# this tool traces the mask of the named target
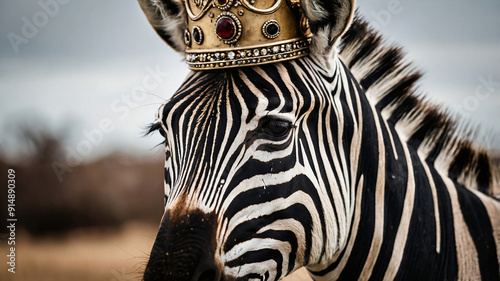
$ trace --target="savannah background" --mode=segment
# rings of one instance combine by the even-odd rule
[[[143,137],[147,125],[153,121],[156,108],[173,94],[188,73],[186,64],[157,37],[143,15],[136,1],[7,0],[0,1],[0,280],[73,280],[126,281],[139,280],[155,237],[163,207],[163,157],[160,136]],[[408,51],[410,60],[426,73],[420,87],[434,101],[444,105],[456,116],[469,122],[471,128],[481,127],[475,137],[482,144],[488,146],[497,160],[500,148],[500,111],[500,2],[494,0],[466,1],[357,0],[360,11],[392,42],[397,42]],[[7,169],[16,170],[16,274],[7,272]],[[302,274],[288,280],[306,280]]]

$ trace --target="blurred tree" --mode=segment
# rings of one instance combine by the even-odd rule
[[[63,162],[64,154],[63,148],[66,144],[69,130],[59,130],[59,134],[54,133],[40,118],[26,122],[19,122],[18,126],[11,125],[10,145],[0,145],[0,166],[3,182],[7,182],[7,169],[11,168],[16,170],[16,213],[19,226],[34,234],[48,234],[85,227],[119,227],[131,219],[158,223],[162,214],[163,206],[163,167],[161,158],[151,159],[140,159],[119,152],[91,162],[85,162],[78,166],[72,168],[72,172],[65,174],[64,181],[59,181],[52,166],[53,161]],[[6,219],[6,200],[2,199],[0,203],[2,222]]]

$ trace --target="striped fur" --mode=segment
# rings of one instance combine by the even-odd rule
[[[403,63],[400,50],[381,44],[381,38],[358,19],[342,39],[340,57],[336,56],[326,69],[321,61],[307,57],[282,63],[257,67],[191,73],[172,99],[160,108],[153,130],[159,130],[166,138],[165,187],[165,213],[143,280],[278,280],[305,265],[315,280],[500,280],[500,203],[490,196],[497,174],[484,151],[476,149],[472,143],[458,138],[453,121],[434,107],[416,96],[414,86],[420,75]],[[290,124],[285,134],[269,133],[273,126],[280,130]]]

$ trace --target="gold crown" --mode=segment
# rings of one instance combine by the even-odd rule
[[[299,0],[183,0],[187,12],[188,24],[183,36],[186,46],[186,60],[190,68],[195,70],[237,67],[270,63],[293,59],[307,55],[312,35],[309,28],[307,20],[303,15],[300,8]]]

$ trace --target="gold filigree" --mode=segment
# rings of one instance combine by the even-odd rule
[[[255,13],[262,14],[270,14],[276,12],[280,7],[282,3],[282,0],[276,0],[272,6],[266,9],[263,9],[257,8],[251,4],[246,0],[241,0],[241,4],[246,8],[251,11]]]

